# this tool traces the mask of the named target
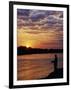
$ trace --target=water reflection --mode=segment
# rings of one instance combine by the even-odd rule
[[[53,61],[55,57],[54,54],[32,54],[30,55],[23,55],[16,57],[18,58],[17,65],[17,79],[20,80],[25,80],[38,79],[43,78],[47,76],[52,72],[54,71],[54,66],[52,62],[50,61]],[[63,55],[61,54],[57,54],[58,58],[58,61],[57,68],[62,68],[63,66]]]

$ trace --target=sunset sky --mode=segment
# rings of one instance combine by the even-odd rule
[[[62,49],[63,47],[63,11],[58,11],[46,10],[42,10],[26,9],[17,9],[17,35],[18,33],[17,38],[17,42],[18,46],[23,46],[35,48],[49,48],[47,49],[51,48],[53,48],[57,49],[55,48]]]

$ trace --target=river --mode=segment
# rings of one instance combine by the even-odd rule
[[[50,61],[53,61],[55,58],[55,54],[53,53],[49,54],[35,54],[25,55],[21,55],[17,56],[17,80],[31,80],[35,79],[33,80],[43,78],[47,76],[52,72],[54,71],[54,64]],[[57,55],[58,59],[58,63],[57,67],[59,68],[63,68],[63,55],[64,54],[60,53],[58,54]]]

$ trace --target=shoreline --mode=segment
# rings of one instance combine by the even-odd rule
[[[54,79],[59,78],[57,79],[62,78],[63,78],[63,68],[59,68],[61,69],[58,69],[55,71],[49,74],[47,77],[41,78],[39,79]]]

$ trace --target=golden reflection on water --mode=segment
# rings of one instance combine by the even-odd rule
[[[47,76],[52,72],[54,71],[54,67],[52,63],[51,62],[53,59],[54,61],[54,54],[50,55],[52,54],[33,54],[29,55],[22,55],[17,57],[17,61],[18,59],[17,64],[17,80],[30,80],[43,78]]]

